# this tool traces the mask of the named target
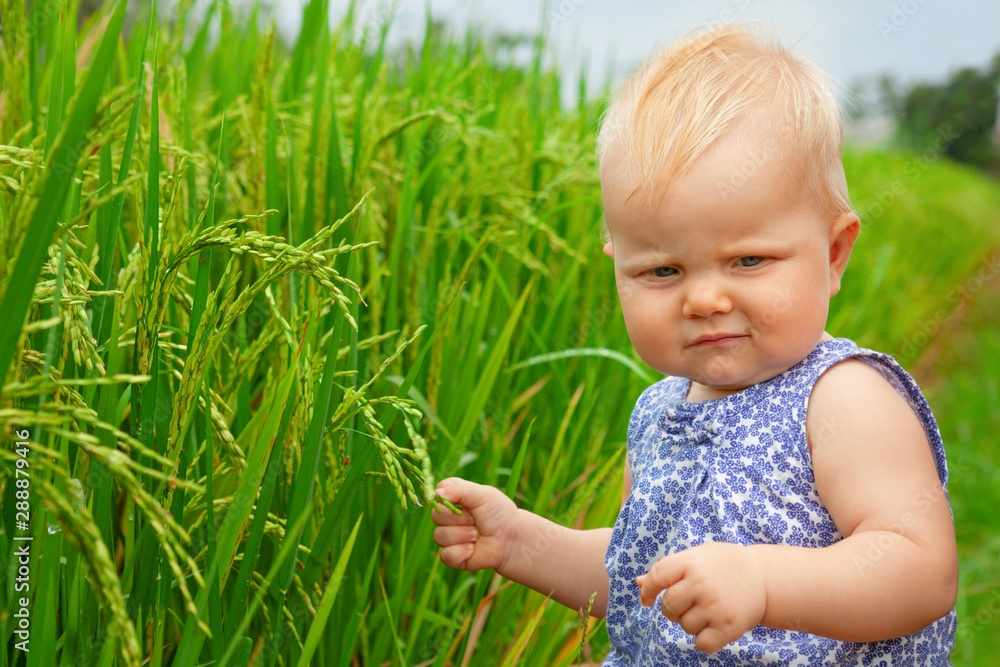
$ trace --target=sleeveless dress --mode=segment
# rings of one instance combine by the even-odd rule
[[[866,665],[881,666],[948,665],[956,626],[955,610],[917,633],[905,637],[869,643],[851,643],[799,632],[757,626],[713,655],[700,652],[681,626],[668,620],[661,611],[662,591],[651,607],[641,607],[635,578],[665,556],[711,540],[747,545],[761,543],[824,547],[843,538],[817,493],[805,430],[807,402],[815,381],[833,364],[857,356],[878,370],[910,404],[927,434],[942,487],[948,482],[943,443],[930,408],[912,377],[889,355],[858,347],[852,340],[839,338],[821,341],[805,359],[776,377],[720,399],[685,402],[690,380],[671,376],[647,388],[638,400],[628,426],[628,452],[632,489],[614,526],[605,562],[611,580],[606,622],[612,648],[602,664],[607,667],[648,667],[792,665]]]

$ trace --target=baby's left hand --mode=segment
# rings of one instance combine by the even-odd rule
[[[766,608],[766,587],[755,553],[750,547],[722,542],[708,542],[665,557],[655,563],[648,574],[638,577],[636,583],[641,586],[640,601],[643,606],[651,605],[661,590],[668,589],[662,598],[662,612],[670,620],[679,624],[689,634],[695,636],[698,649],[707,653],[714,653],[760,623]]]

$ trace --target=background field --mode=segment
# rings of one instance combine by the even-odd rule
[[[618,308],[610,262],[601,252],[599,191],[593,155],[600,105],[558,105],[559,73],[542,70],[543,39],[526,39],[535,59],[518,65],[515,42],[450,32],[428,21],[423,50],[385,51],[385,24],[323,26],[324,2],[308,5],[302,37],[291,50],[225,2],[214,2],[208,20],[221,27],[219,41],[206,26],[137,21],[118,39],[122,16],[110,4],[76,30],[75,3],[0,1],[3,38],[0,77],[0,344],[0,426],[30,430],[30,528],[16,525],[18,453],[9,435],[0,456],[2,588],[0,665],[172,664],[467,665],[568,665],[602,658],[608,647],[603,621],[590,620],[582,641],[577,614],[492,574],[451,572],[437,558],[427,497],[434,480],[454,474],[507,490],[520,506],[582,529],[612,525],[620,503],[625,427],[634,399],[656,377],[632,352]],[[895,355],[925,387],[946,443],[961,564],[955,666],[988,664],[1000,650],[1000,579],[995,511],[1000,502],[996,433],[1000,425],[1000,184],[935,152],[912,154],[847,148],[844,165],[864,227],[827,330]],[[15,536],[31,535],[32,653],[15,651]]]

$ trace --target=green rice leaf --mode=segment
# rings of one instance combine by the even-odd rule
[[[618,351],[605,348],[574,348],[535,356],[509,366],[504,372],[511,373],[522,369],[541,364],[554,362],[577,357],[595,357],[611,359],[623,365],[647,383],[652,383],[656,378],[631,359]]]
[[[29,224],[32,233],[25,236],[18,253],[18,258],[4,294],[0,309],[5,314],[0,323],[0,378],[6,378],[18,348],[18,340],[45,256],[85,143],[85,138],[94,116],[99,96],[114,56],[125,13],[126,0],[119,0],[111,16],[97,52],[87,72],[84,82],[73,101],[69,114],[49,157],[46,171]]]
[[[551,599],[550,597],[546,597],[538,608],[532,615],[528,623],[518,637],[512,649],[501,664],[501,667],[513,667],[519,663],[520,659],[530,640],[538,626],[540,620]]]
[[[364,514],[358,517],[350,535],[340,554],[324,593],[315,617],[311,625],[297,667],[308,667],[326,627],[333,605],[342,582],[349,558],[353,551],[355,542]]]

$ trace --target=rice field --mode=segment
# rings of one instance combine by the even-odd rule
[[[126,2],[109,2],[78,28],[76,0],[0,0],[0,420],[1,667],[64,665],[574,665],[600,661],[608,647],[603,620],[584,618],[490,572],[470,574],[446,569],[437,557],[430,514],[435,480],[455,474],[503,489],[521,506],[580,529],[612,525],[620,503],[625,427],[636,396],[656,377],[632,352],[618,308],[611,264],[600,250],[601,209],[593,146],[603,106],[582,80],[574,107],[559,105],[560,73],[543,67],[545,35],[520,41],[451,31],[428,19],[422,49],[386,47],[387,20],[361,23],[354,12],[328,25],[324,0],[307,3],[300,40],[284,46],[270,24],[218,0],[197,25],[188,0],[168,17],[126,21]],[[844,161],[864,226],[827,330],[896,355],[926,388],[947,445],[962,575],[955,666],[987,664],[1000,648],[1000,542],[993,517],[1000,495],[997,449],[1000,285],[1000,184],[935,156],[849,149]]]

